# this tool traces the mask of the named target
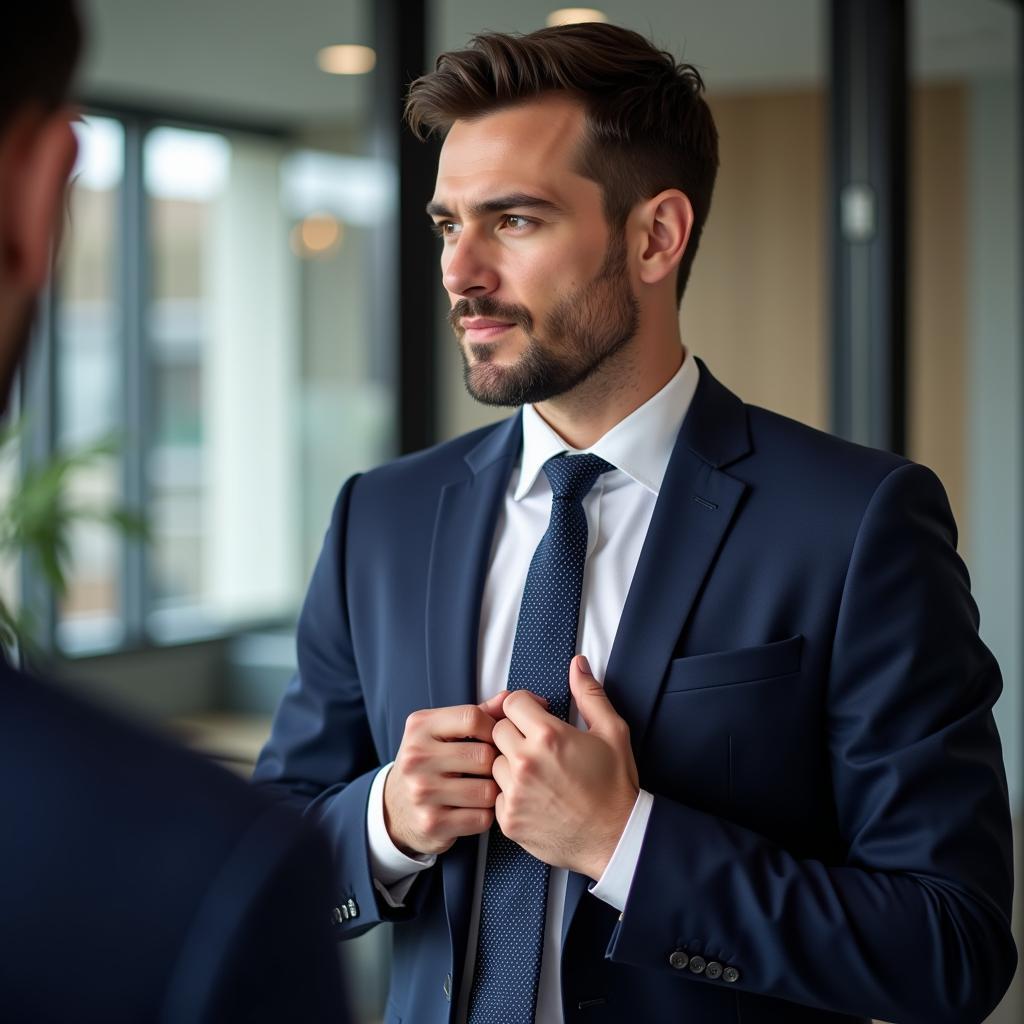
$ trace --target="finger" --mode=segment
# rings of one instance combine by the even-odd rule
[[[446,836],[451,838],[481,834],[489,830],[494,820],[494,810],[490,808],[454,808],[447,813],[445,821]]]
[[[497,719],[503,716],[502,705],[509,692],[507,689],[503,689],[493,696],[479,705],[481,709],[492,718]]]
[[[509,788],[512,781],[512,770],[507,757],[503,755],[499,755],[495,760],[492,770],[492,777],[499,790],[503,791]]]
[[[528,735],[531,727],[560,720],[551,715],[539,701],[537,695],[525,690],[518,690],[509,695],[503,706],[506,720],[511,721],[523,735]]]
[[[495,724],[492,736],[492,742],[497,751],[505,755],[509,755],[515,752],[525,742],[525,738],[516,725],[509,719],[505,719]]]
[[[580,713],[589,731],[598,733],[614,725],[620,717],[614,709],[602,686],[590,672],[589,665],[585,657],[579,656],[574,658],[570,664],[569,679],[570,690]]]
[[[435,747],[436,755],[429,767],[438,774],[453,775],[490,776],[491,766],[498,752],[491,742],[486,743],[477,741],[459,742],[445,742],[437,741]]]
[[[498,792],[498,786],[492,778],[445,778],[438,787],[430,802],[446,807],[459,808],[492,808]]]
[[[406,731],[415,730],[425,732],[432,737],[439,740],[475,739],[485,742],[489,742],[494,720],[476,704],[430,709],[424,709],[412,713],[407,720]]]
[[[509,696],[511,691],[503,690],[479,706],[498,721],[505,717],[503,707],[505,699]],[[546,709],[550,705],[547,699],[530,691],[522,691],[528,693]]]

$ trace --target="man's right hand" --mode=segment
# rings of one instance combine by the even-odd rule
[[[401,745],[384,786],[384,821],[389,835],[399,850],[408,855],[444,853],[461,836],[481,834],[489,829],[494,819],[494,806],[499,790],[490,773],[497,752],[490,739],[495,722],[503,716],[501,709],[508,691],[503,691],[481,705],[466,705],[417,711],[408,716]]]

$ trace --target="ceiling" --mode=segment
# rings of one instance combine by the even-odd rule
[[[369,103],[373,76],[343,77],[327,75],[317,68],[314,56],[322,46],[343,42],[372,43],[370,8],[365,0],[82,0],[91,41],[78,88],[81,96],[137,106],[295,128],[359,123]],[[643,32],[702,70],[711,93],[813,86],[825,81],[826,0],[606,0],[600,5],[611,20]],[[918,0],[912,4],[912,56],[915,77],[926,78],[1008,74],[1015,68],[1018,8],[1007,0]],[[462,46],[473,33],[490,29],[528,31],[541,26],[556,3],[520,0],[513,6],[505,0],[435,0],[432,33],[434,53]]]

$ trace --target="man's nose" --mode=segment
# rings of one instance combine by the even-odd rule
[[[475,240],[465,231],[447,250],[443,261],[442,272],[443,285],[449,293],[464,296],[477,296],[490,294],[497,289],[499,280],[496,270],[488,260],[479,240]]]

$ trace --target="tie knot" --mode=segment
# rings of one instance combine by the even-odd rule
[[[567,455],[563,453],[553,457],[546,461],[543,467],[551,486],[554,497],[576,501],[580,501],[590,490],[599,475],[614,468],[611,464],[593,454]]]

